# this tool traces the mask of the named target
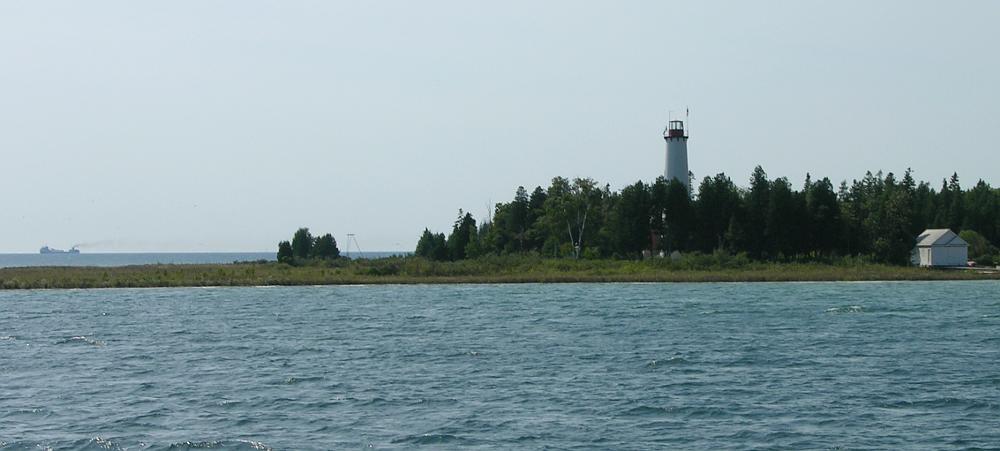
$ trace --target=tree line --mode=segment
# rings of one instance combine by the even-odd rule
[[[458,260],[490,254],[534,253],[551,257],[636,259],[646,255],[668,255],[675,251],[685,252],[746,254],[751,259],[773,261],[824,261],[846,257],[859,257],[882,263],[908,265],[918,232],[928,228],[949,228],[970,241],[970,257],[992,261],[998,250],[991,244],[1000,242],[1000,191],[980,179],[971,189],[962,189],[955,173],[936,190],[927,182],[916,182],[908,168],[901,178],[892,173],[867,172],[863,178],[835,185],[827,178],[815,180],[807,173],[801,190],[796,190],[785,176],[771,180],[759,165],[750,176],[748,188],[739,187],[724,173],[702,179],[695,196],[683,183],[659,178],[651,183],[639,181],[616,192],[588,178],[568,179],[556,176],[548,188],[536,187],[531,193],[519,186],[512,201],[496,205],[491,219],[478,224],[472,215],[461,210],[448,236],[425,229],[417,244],[415,254],[433,260]]]
[[[294,234],[291,241],[280,241],[278,245],[277,261],[290,264],[312,260],[330,260],[340,258],[340,251],[332,234],[328,233],[317,237],[313,237],[308,228],[299,228]]]

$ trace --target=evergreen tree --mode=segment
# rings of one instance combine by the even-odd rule
[[[980,180],[972,190],[962,191],[957,174],[943,181],[940,193],[914,178],[909,168],[899,180],[892,172],[867,172],[860,180],[842,181],[838,190],[828,178],[815,179],[807,173],[802,190],[795,190],[784,176],[771,181],[760,166],[754,169],[747,189],[739,188],[724,174],[703,178],[695,198],[682,183],[668,182],[661,177],[649,184],[639,181],[617,192],[590,179],[554,178],[546,191],[537,186],[530,195],[520,186],[511,202],[496,204],[493,221],[478,228],[472,216],[461,211],[448,238],[425,229],[417,245],[417,255],[434,260],[473,258],[490,253],[538,252],[546,256],[637,258],[643,250],[662,251],[686,251],[746,253],[754,260],[857,256],[895,264],[907,264],[916,234],[926,228],[950,228],[956,232],[975,229],[988,241],[1000,240],[1000,191]],[[293,256],[300,241],[290,243]],[[296,235],[309,232],[303,228]]]
[[[310,257],[314,240],[308,228],[299,228],[295,233],[291,242],[292,252],[294,258],[305,259]]]
[[[934,219],[932,222],[932,228],[943,228],[950,227],[950,214],[952,210],[953,197],[947,180],[943,179],[941,189],[936,198],[934,214]]]
[[[774,180],[769,189],[769,193],[765,231],[767,237],[765,250],[766,254],[775,257],[781,256],[788,258],[796,254],[798,242],[797,237],[799,233],[796,218],[801,217],[797,210],[796,200],[790,184],[786,178],[782,177]]]
[[[519,186],[516,191],[514,200],[510,205],[510,213],[507,217],[508,223],[506,228],[510,231],[512,239],[516,244],[516,250],[522,253],[525,249],[525,243],[529,226],[528,222],[530,209],[528,194],[523,186]]]
[[[528,222],[528,231],[525,248],[530,250],[539,251],[544,241],[544,231],[539,228],[539,218],[543,216],[544,212],[544,205],[547,195],[545,190],[538,186],[533,191],[529,199]]]
[[[652,249],[655,253],[666,250],[668,244],[665,238],[666,230],[666,225],[665,218],[668,201],[668,183],[664,177],[660,176],[655,181],[650,187],[650,201],[651,205],[650,218],[651,239]]]
[[[452,260],[462,260],[466,258],[466,248],[470,240],[470,235],[477,229],[476,222],[470,213],[464,213],[460,208],[458,218],[454,224],[453,229],[447,240],[448,257]]]
[[[331,234],[328,233],[316,239],[312,249],[312,255],[314,258],[325,259],[335,259],[340,257],[340,252],[335,239]]]
[[[697,201],[694,206],[698,226],[693,231],[698,250],[708,253],[726,247],[726,235],[733,217],[740,205],[740,193],[730,178],[721,173],[712,178],[705,176],[699,188]]]
[[[293,260],[293,252],[291,244],[289,241],[280,241],[278,245],[277,257],[277,261],[283,263],[291,263]]]
[[[481,235],[480,231],[482,227],[478,228],[473,227],[469,229],[469,235],[467,244],[465,250],[465,258],[472,259],[477,258],[485,254],[482,245]]]
[[[809,250],[818,254],[828,256],[832,254],[840,240],[839,234],[842,229],[840,207],[831,182],[827,177],[819,181],[811,184],[806,195],[806,205],[809,228],[808,239],[811,244]]]
[[[417,243],[414,254],[417,256],[432,259],[434,255],[434,235],[426,227]]]
[[[500,254],[506,252],[512,252],[515,248],[514,235],[510,229],[511,203],[498,203],[495,207],[492,226],[487,239],[488,247],[495,253]]]
[[[950,200],[949,209],[947,215],[947,227],[953,230],[961,230],[963,222],[964,206],[962,191],[959,182],[958,174],[954,172],[948,183],[948,188]]]
[[[438,261],[445,261],[449,259],[449,251],[445,235],[442,233],[433,234],[433,243],[432,247],[433,251],[431,259]]]
[[[448,260],[449,254],[446,239],[443,233],[434,234],[426,228],[418,241],[415,252],[415,255],[431,260],[440,261]]]
[[[901,190],[893,190],[886,201],[884,206],[876,216],[877,220],[874,224],[874,240],[873,245],[874,255],[877,260],[892,264],[905,265],[909,263],[911,252],[915,245],[915,235],[909,230],[910,224],[910,219],[908,215],[908,207],[910,203],[908,192]]]
[[[686,186],[681,182],[675,179],[666,183],[666,201],[664,207],[664,235],[667,252],[690,250],[690,237],[693,224],[693,209],[689,193]]]
[[[434,234],[428,229],[424,229],[424,232],[417,241],[417,249],[412,253],[419,257],[423,257],[430,260],[434,260]]]
[[[608,228],[614,252],[624,256],[639,256],[644,249],[651,249],[650,234],[650,214],[651,208],[650,191],[642,181],[639,181],[624,188],[614,203],[614,212],[609,222]]]
[[[744,231],[745,242],[740,244],[741,248],[746,250],[752,258],[763,258],[770,247],[767,232],[767,221],[770,204],[770,182],[761,166],[757,166],[753,171],[750,181],[750,188],[745,198],[746,212]]]
[[[1000,230],[996,229],[1000,221],[1000,196],[996,195],[994,190],[984,180],[979,180],[975,187],[965,193],[963,202],[964,212],[963,229],[972,229],[982,234],[984,238],[992,242],[1000,242]]]

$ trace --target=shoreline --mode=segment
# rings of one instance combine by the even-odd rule
[[[295,267],[277,263],[146,265],[115,267],[30,267],[0,268],[0,290],[54,289],[224,287],[363,285],[579,283],[712,283],[735,282],[852,282],[1000,280],[1000,271],[983,269],[951,270],[866,264],[844,265],[805,263],[756,263],[738,267],[685,268],[646,262],[620,261],[580,261],[550,260],[434,263],[422,260],[390,259],[337,264]]]

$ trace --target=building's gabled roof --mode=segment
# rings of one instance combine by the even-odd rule
[[[917,237],[917,246],[925,247],[936,246],[968,246],[968,244],[956,234],[949,229],[927,229]]]

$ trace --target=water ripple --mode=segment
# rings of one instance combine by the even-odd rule
[[[0,450],[78,450],[447,449],[961,449],[994,447],[1000,440],[1000,345],[998,282],[886,284],[612,284],[225,288],[0,292]]]
[[[57,344],[85,344],[98,347],[105,346],[105,342],[103,341],[92,338],[85,336],[72,336],[72,337],[61,339],[55,342]]]

